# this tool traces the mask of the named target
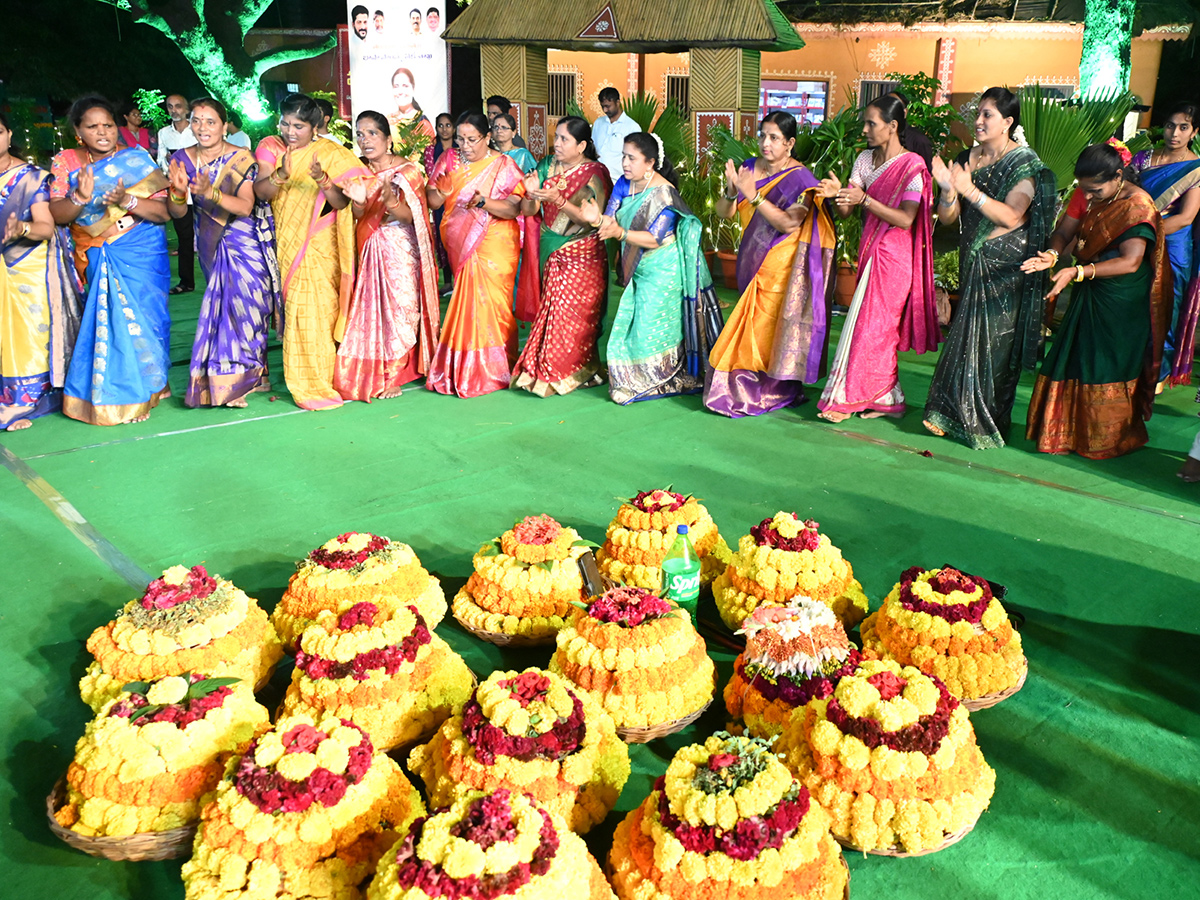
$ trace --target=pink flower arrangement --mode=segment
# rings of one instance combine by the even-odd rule
[[[191,568],[185,581],[181,584],[170,584],[161,576],[149,584],[140,601],[142,607],[147,610],[164,610],[172,608],[193,599],[202,599],[212,594],[217,587],[217,580],[208,574],[204,566],[198,565]]]
[[[831,696],[839,680],[856,669],[862,658],[859,650],[851,648],[844,664],[839,668],[827,674],[817,674],[809,678],[796,680],[785,674],[777,675],[775,681],[771,681],[760,670],[750,679],[745,670],[745,663],[739,660],[736,664],[737,674],[744,680],[750,682],[754,690],[761,694],[769,702],[779,700],[793,707],[803,706],[813,699],[823,699]]]
[[[312,551],[308,556],[309,560],[328,569],[351,569],[361,564],[374,553],[378,552],[388,547],[390,541],[386,538],[371,534],[365,548],[356,551],[350,550],[327,550],[322,546]],[[354,532],[349,532],[338,536],[337,540],[343,543],[360,533]]]
[[[619,624],[624,627],[633,627],[643,622],[661,618],[672,611],[672,605],[646,589],[634,587],[619,587],[607,591],[587,606],[588,615],[601,622]]]
[[[348,631],[359,625],[374,626],[379,607],[369,602],[362,602],[356,604],[340,616],[338,622],[338,630]]]
[[[793,538],[786,538],[772,527],[773,517],[769,517],[750,529],[750,533],[758,546],[767,546],[788,552],[815,551],[820,545],[819,523],[813,520],[805,520],[803,529]],[[797,514],[791,513],[793,519],[799,520]]]
[[[914,612],[922,612],[951,622],[966,621],[976,625],[980,622],[993,597],[990,586],[985,579],[950,568],[944,568],[929,581],[930,588],[943,595],[956,591],[972,593],[978,588],[983,588],[980,598],[965,604],[944,604],[927,602],[913,595],[911,585],[924,570],[915,565],[901,574],[899,600],[903,607]]]
[[[835,696],[829,698],[826,716],[842,733],[858,738],[869,750],[883,745],[900,752],[919,752],[928,756],[935,754],[949,731],[951,714],[959,704],[940,680],[930,676],[941,694],[934,713],[920,718],[916,723],[893,732],[885,732],[877,720],[851,716],[843,710]],[[901,692],[906,683],[902,678],[891,673],[881,673],[868,679],[880,691],[882,699],[887,700]]]
[[[272,767],[259,766],[255,761],[255,754],[259,741],[255,740],[236,765],[232,778],[236,791],[248,799],[261,811],[271,814],[279,812],[304,812],[315,802],[327,807],[335,806],[343,797],[348,786],[361,780],[371,765],[373,746],[366,732],[346,719],[340,719],[341,724],[359,731],[362,736],[360,743],[347,751],[349,759],[345,773],[340,775],[318,765],[303,781],[291,781]],[[329,736],[312,725],[302,724],[293,728],[283,735],[285,754],[314,752]]]
[[[514,536],[519,543],[527,545],[545,545],[553,543],[563,531],[562,526],[550,516],[544,514],[536,516],[527,516],[512,529]]]

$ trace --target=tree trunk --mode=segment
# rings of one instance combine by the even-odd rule
[[[1133,22],[1136,5],[1135,0],[1087,0],[1080,66],[1080,94],[1085,97],[1099,90],[1125,90],[1129,87]]]

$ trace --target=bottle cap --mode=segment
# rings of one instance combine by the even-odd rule
[[[677,526],[677,534],[684,535],[688,534],[690,528],[685,524],[681,524]]]

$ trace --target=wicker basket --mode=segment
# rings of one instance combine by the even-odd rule
[[[850,900],[850,887],[851,873],[844,856],[839,856],[839,859],[846,871],[847,880],[845,886],[843,896],[844,900]]]
[[[553,645],[557,639],[555,633],[536,638],[525,635],[516,635],[500,632],[487,631],[476,628],[464,621],[456,615],[455,619],[465,630],[483,641],[502,647],[512,647],[516,648],[535,647]]]
[[[928,855],[945,849],[960,841],[974,829],[976,822],[972,823],[956,833],[948,836],[938,845],[934,847],[916,851],[907,851],[898,846],[894,846],[884,849],[864,849],[835,835],[835,839],[846,849],[857,851],[867,854],[894,857],[916,857]]]
[[[706,712],[717,694],[719,683],[716,669],[714,668],[714,685],[713,696],[699,709],[687,716],[650,726],[629,726],[616,728],[617,734],[627,743],[647,743],[658,738],[679,732],[694,722]]]
[[[960,702],[970,713],[993,707],[1021,690],[1026,681],[1029,669],[1027,660],[1018,680],[1010,689],[973,699],[965,699]]]
[[[72,847],[93,856],[115,861],[155,861],[185,857],[191,853],[197,826],[192,825],[167,831],[142,833],[127,836],[113,837],[108,836],[98,837],[85,836],[61,825],[55,818],[55,813],[65,804],[67,795],[65,775],[56,782],[52,792],[46,797],[46,811],[50,829],[59,838]]]

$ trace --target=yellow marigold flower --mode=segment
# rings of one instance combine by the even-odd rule
[[[147,701],[154,705],[174,705],[185,698],[189,689],[189,681],[181,676],[173,676],[161,680],[152,685],[146,695]]]

